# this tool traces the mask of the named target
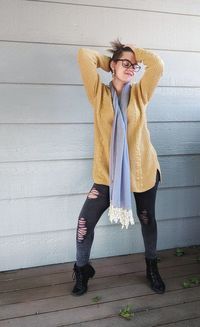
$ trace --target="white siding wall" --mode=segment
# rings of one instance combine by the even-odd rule
[[[148,48],[160,54],[165,62],[165,73],[159,84],[148,109],[149,126],[153,142],[158,153],[163,175],[163,182],[160,186],[157,201],[157,216],[159,232],[158,249],[187,245],[199,244],[200,216],[200,13],[200,1],[156,0],[94,0],[71,1],[63,0],[34,1],[28,0],[0,0],[0,209],[0,271],[24,267],[71,261],[75,260],[75,233],[77,217],[92,183],[91,173],[93,150],[93,123],[92,111],[85,95],[76,60],[76,53],[80,46],[96,47],[103,52],[109,46],[109,42],[119,36],[123,42],[131,42],[140,47]],[[109,256],[144,251],[139,222],[128,230],[121,230],[119,225],[110,225],[106,212],[96,228],[96,236],[91,257]]]

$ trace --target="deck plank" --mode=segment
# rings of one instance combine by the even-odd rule
[[[0,304],[3,305],[37,300],[54,297],[62,296],[70,294],[72,288],[73,282],[55,285],[33,288],[22,290],[7,292],[3,293],[3,296],[0,297]],[[136,274],[132,273],[124,275],[124,279],[122,275],[121,275],[98,278],[91,280],[89,284],[89,288],[88,293],[93,292],[99,292],[99,290],[115,287],[138,284],[140,282],[142,283],[146,282],[144,275],[144,272]],[[181,282],[184,278],[189,277],[195,275],[199,273],[199,265],[195,265],[181,266],[180,271],[175,271],[175,268],[165,269],[163,277],[166,283],[168,279],[173,278],[178,279],[179,277]]]
[[[64,283],[68,282],[72,280],[72,269],[73,265],[71,263],[71,269],[69,270],[43,275],[43,274],[36,276],[25,277],[17,279],[13,278],[2,280],[0,282],[0,292],[6,292],[18,290],[23,289],[53,285]],[[131,262],[131,261],[119,263],[107,265],[101,265],[101,266],[94,264],[96,271],[95,277],[98,278],[114,275],[112,276],[124,274],[133,273],[143,272],[145,268],[145,264],[143,259],[139,259],[141,260]],[[188,255],[178,258],[172,255],[166,258],[162,258],[162,260],[159,264],[160,269],[163,270],[175,267],[181,265],[187,265],[196,264],[196,260],[198,255],[197,254]]]
[[[176,305],[174,306],[170,306],[149,311],[145,311],[137,313],[135,315],[131,321],[126,321],[119,317],[113,316],[115,317],[109,317],[105,319],[100,319],[93,321],[87,321],[82,323],[74,324],[73,323],[73,327],[109,327],[113,325],[123,327],[131,327],[135,326],[140,327],[151,327],[166,326],[166,324],[170,324],[174,327],[177,320],[181,321],[179,326],[183,327],[182,326],[182,320],[187,320],[187,327],[191,327],[190,322],[195,318],[200,318],[200,314],[199,309],[200,305],[200,301],[194,302]],[[62,325],[62,327],[70,326],[70,324]]]
[[[158,327],[160,326],[165,327],[199,327],[200,325],[200,318],[193,318],[189,319],[188,321],[188,319],[176,322],[159,325],[156,326]]]
[[[115,301],[128,300],[132,298],[138,298],[134,306],[140,308],[143,304],[144,300],[149,296],[151,305],[146,305],[147,308],[152,308],[152,304],[151,301],[154,301],[153,306],[156,304],[153,292],[149,288],[145,280],[144,279],[143,283],[126,285],[126,286],[108,288],[96,291],[90,292],[84,296],[84,300],[81,296],[77,298],[73,296],[68,295],[33,301],[22,303],[8,305],[3,307],[0,313],[0,319],[7,319],[24,316],[34,315],[37,311],[39,314],[62,310],[73,309],[77,310],[77,307],[84,307],[93,305],[92,299],[98,296],[102,297],[98,304],[103,304]],[[158,304],[160,305],[164,300],[163,306],[177,301],[188,302],[195,299],[200,300],[200,287],[196,287],[194,296],[194,288],[183,289],[181,285],[184,279],[185,278],[174,278],[167,281],[167,291],[164,297],[160,297]]]
[[[118,314],[121,308],[129,303],[135,309],[134,323],[138,326],[155,326],[155,324],[172,322],[183,319],[194,318],[200,318],[200,304],[199,291],[196,297],[196,291],[192,293],[191,298],[187,299],[187,294],[177,297],[173,293],[169,293],[163,296],[155,294],[148,296],[147,294],[137,306],[137,298],[121,299],[117,301],[81,307],[77,307],[73,309],[55,311],[39,314],[36,313],[33,315],[0,321],[0,327],[15,327],[19,325],[21,327],[37,327],[35,326],[50,327],[74,324],[78,323],[82,326],[81,322],[85,319],[86,320],[84,326],[90,326],[89,322],[96,323],[97,320],[101,320],[100,324],[95,324],[95,326],[107,326],[107,321],[104,325],[105,318],[110,320],[110,316],[115,321],[116,319],[121,322],[122,318],[118,318]],[[114,323],[113,321],[109,321],[110,325]]]
[[[0,272],[0,280],[6,280],[26,278],[30,277],[53,274],[63,272],[71,271],[73,263],[62,263],[64,264],[59,264],[35,267],[22,269],[13,270]],[[92,263],[97,267],[101,267],[103,262],[103,266],[110,266],[124,263],[137,262],[144,258],[144,253],[136,253],[138,254],[124,255],[104,258],[92,259]],[[176,249],[169,249],[167,250],[158,251],[158,255],[162,260],[162,264],[168,264],[168,260],[171,263],[176,263],[177,258],[174,254]],[[200,254],[200,246],[190,246],[192,247],[183,248],[185,254],[183,257],[179,257],[179,261],[181,260],[185,261],[190,260],[192,254],[194,257]]]
[[[52,274],[50,275],[30,278],[14,281],[13,280],[2,283],[0,283],[0,289],[1,289],[0,293],[6,293],[16,291],[29,289],[55,285],[62,284],[67,284],[72,282],[72,272],[68,273]],[[126,274],[132,274],[139,277],[145,275],[144,265],[143,261],[141,264],[135,265],[131,263],[111,267],[113,269],[103,267],[99,269],[96,273],[94,281],[96,282],[92,285],[98,284],[98,279],[100,279],[100,283],[102,283],[101,279],[108,277],[115,277],[120,276]],[[185,265],[181,264],[176,266],[176,265],[169,267],[162,267],[160,264],[160,271],[164,273],[165,277],[169,277],[174,275],[179,276],[182,274],[184,275],[185,273],[190,274],[191,271],[196,271],[196,273],[200,273],[200,267],[199,263],[191,263]]]
[[[197,260],[200,254],[200,247],[185,248],[185,255],[179,258],[174,255],[175,249],[160,251],[159,255],[161,259],[159,269],[166,284],[166,293],[162,295],[155,294],[150,288],[145,277],[145,267],[143,254],[139,254],[91,260],[97,272],[94,279],[90,281],[88,293],[81,297],[74,297],[70,294],[73,284],[71,276],[73,264],[71,263],[12,271],[1,274],[0,285],[0,327],[62,327],[66,326],[83,327],[104,327],[113,324],[120,327],[127,326],[148,327],[152,326],[187,327],[199,327],[200,317],[200,285],[185,289],[182,286],[183,281],[194,276],[200,277],[200,264]],[[120,309],[127,304],[132,305],[135,314],[130,323],[118,316]],[[96,304],[92,299],[99,295],[101,300]]]

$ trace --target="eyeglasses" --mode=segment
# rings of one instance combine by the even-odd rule
[[[129,68],[132,67],[135,72],[137,72],[142,68],[137,64],[136,63],[132,64],[128,59],[118,59],[115,61],[120,61],[122,62],[122,66],[125,68]]]

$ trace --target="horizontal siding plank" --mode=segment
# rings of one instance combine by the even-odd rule
[[[76,159],[87,159],[93,157],[93,124],[47,124],[43,125],[27,124],[3,124],[0,129],[0,162],[22,161],[41,160]],[[152,141],[159,155],[200,154],[200,122],[194,122],[170,123],[166,122],[160,123],[153,122],[149,124]]]
[[[71,160],[67,161],[26,162],[14,163],[4,163],[0,164],[0,200],[6,199],[10,200],[20,198],[25,198],[46,196],[71,195],[85,194],[89,191],[93,184],[92,173],[92,160]],[[159,158],[162,174],[162,182],[160,185],[161,188],[195,186],[200,186],[200,176],[199,172],[200,162],[200,155],[198,156],[177,156],[161,157]]]
[[[93,122],[93,111],[87,99],[83,86],[63,85],[56,86],[54,85],[24,85],[0,84],[0,122],[3,123],[89,123]],[[200,89],[196,88],[158,87],[155,92],[149,104],[147,112],[149,121],[200,121],[200,110],[199,106],[200,100]]]
[[[180,1],[174,2],[174,0],[169,0],[165,3],[161,0],[155,0],[151,1],[147,0],[136,0],[132,1],[128,0],[123,0],[123,2],[120,0],[73,0],[73,4],[76,5],[97,6],[100,7],[109,7],[127,9],[139,10],[160,11],[169,13],[184,14],[188,15],[190,14],[197,15],[200,11],[200,5],[198,0],[194,0],[190,3],[188,3],[188,0],[182,0],[180,4]],[[44,2],[51,2],[58,3],[63,3],[67,4],[72,3],[68,0],[41,0]],[[31,1],[33,0],[26,0]]]
[[[83,86],[61,85],[57,86],[51,85],[9,85],[0,85],[0,96],[1,100],[0,107],[0,122],[3,123],[85,123],[93,121],[93,112],[86,97],[85,91]],[[190,104],[190,109],[193,110],[194,104]]]
[[[0,183],[2,186],[0,189],[1,194],[0,198],[11,198],[30,197],[64,195],[80,194],[87,192],[92,182],[91,174],[92,166],[92,160],[71,160],[67,161],[58,161],[36,162],[0,164],[1,179]]]
[[[66,230],[76,228],[78,216],[82,206],[86,198],[87,194],[82,195],[39,198],[35,198],[12,200],[8,200],[0,201],[1,223],[0,236],[7,236],[34,233]],[[163,220],[188,218],[200,216],[200,187],[189,188],[159,189],[157,196],[157,206],[156,215],[158,221]],[[103,226],[110,225],[109,219],[106,210],[99,221],[98,226]],[[133,209],[133,213],[136,223],[139,223],[136,213],[134,197],[132,199]]]
[[[90,158],[93,153],[93,145],[92,141],[93,137],[93,124],[80,125],[76,124],[71,125],[53,125],[2,125],[0,131],[0,161],[15,161],[38,160],[67,159],[78,158],[76,159],[85,158]]]
[[[148,106],[147,114],[148,118],[148,121],[189,121],[200,121],[200,89],[196,88],[180,88],[172,87],[174,88],[162,87],[158,87],[155,91],[154,95],[151,100]]]
[[[39,42],[50,42],[98,45],[104,45],[117,36],[122,37],[129,43],[133,41],[130,30],[137,31],[141,33],[134,33],[134,43],[146,44],[146,46],[155,48],[193,50],[200,51],[200,46],[198,36],[200,32],[199,17],[180,15],[171,15],[163,13],[154,13],[146,11],[138,11],[115,9],[111,8],[80,6],[52,3],[25,1],[1,1],[0,16],[0,39]],[[94,26],[101,26],[101,32],[97,39],[97,32]],[[152,35],[157,35],[151,39],[146,31],[150,30]],[[13,12],[16,16],[13,20]],[[174,27],[176,27],[176,33],[174,33]],[[143,25],[145,21],[145,30]]]
[[[75,231],[66,231],[20,235],[9,237],[0,237],[0,246],[1,250],[0,257],[0,271],[19,268],[36,266],[54,263],[58,263],[75,260]],[[100,226],[96,228],[96,235],[92,250],[91,258],[105,257],[110,256],[134,253],[143,252],[144,248],[139,223],[127,230],[123,229],[116,225],[106,226]],[[199,244],[199,236],[200,220],[198,216],[197,218],[184,219],[180,220],[158,222],[159,233],[158,244],[158,250],[177,247]]]
[[[0,68],[1,72],[0,81],[2,83],[42,83],[65,84],[82,84],[79,69],[77,62],[77,53],[79,46],[56,45],[21,43],[0,42]],[[164,73],[158,85],[164,86],[181,86],[200,87],[199,79],[200,71],[200,67],[199,63],[200,59],[200,52],[187,52],[163,51],[153,50],[161,56],[165,63],[165,68]],[[108,83],[112,74],[100,71],[101,79],[106,83]],[[144,71],[144,67],[135,77],[135,81],[138,81]],[[106,54],[106,48],[98,48],[94,47],[94,49]]]

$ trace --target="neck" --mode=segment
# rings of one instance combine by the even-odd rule
[[[121,94],[123,88],[125,83],[124,83],[115,77],[114,79],[113,77],[112,83],[116,91],[118,96]]]

